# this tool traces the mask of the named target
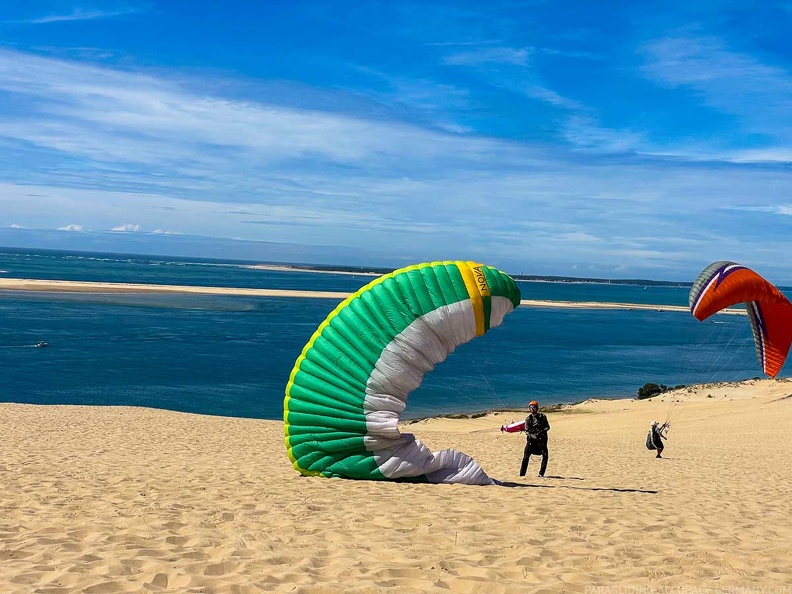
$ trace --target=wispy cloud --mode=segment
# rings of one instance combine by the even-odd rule
[[[580,110],[584,107],[579,103],[558,93],[545,84],[540,73],[531,66],[529,59],[534,52],[532,48],[491,47],[468,52],[457,52],[446,55],[441,61],[447,66],[459,66],[474,69],[485,82],[495,87],[508,90],[566,110]]]
[[[624,150],[626,146],[634,146],[632,135],[614,130],[605,130],[596,123],[596,110],[579,100],[565,95],[553,89],[545,80],[539,69],[530,61],[535,54],[567,55],[564,51],[530,47],[514,48],[501,46],[480,48],[474,51],[458,52],[447,55],[442,60],[445,65],[473,68],[487,84],[550,106],[558,111],[552,119],[560,131],[559,138],[586,149],[595,149],[605,152]]]
[[[451,54],[446,56],[442,61],[448,65],[475,66],[486,64],[507,64],[517,66],[528,66],[528,60],[533,50],[529,48],[491,47],[493,48],[483,48],[475,51],[461,52]]]
[[[225,151],[243,149],[261,165],[317,157],[341,164],[355,164],[374,154],[386,158],[402,154],[405,145],[411,145],[416,160],[447,148],[453,141],[412,127],[364,120],[345,115],[281,107],[259,103],[227,100],[193,93],[160,79],[0,50],[0,89],[31,101],[29,110],[0,119],[0,135],[21,140],[43,147],[100,161],[122,161],[152,165],[173,163],[185,154],[204,152],[222,159]],[[187,164],[180,168],[187,174],[193,169]],[[225,153],[229,160],[240,157]]]
[[[780,164],[792,162],[792,151],[788,148],[792,136],[792,73],[778,66],[765,64],[753,56],[729,50],[725,42],[719,38],[676,35],[646,43],[639,51],[645,61],[639,72],[646,78],[664,89],[678,90],[686,93],[685,97],[676,97],[677,104],[666,109],[693,110],[707,110],[715,116],[709,132],[689,134],[683,129],[608,127],[601,124],[595,107],[569,99],[541,86],[536,96],[569,112],[558,122],[562,137],[579,149],[601,154],[630,153],[644,157],[695,162],[753,163]]]
[[[584,112],[571,114],[563,124],[562,131],[563,136],[574,145],[581,148],[594,150],[605,153],[620,153],[638,151],[641,147],[648,146],[648,141],[643,134],[626,130],[617,130],[601,127],[595,119]]]
[[[453,113],[467,110],[471,103],[470,94],[468,90],[427,78],[410,77],[388,73],[364,66],[354,65],[353,70],[365,76],[368,80],[373,81],[378,90],[368,90],[368,95],[379,104],[391,106],[388,112],[397,113],[399,107],[403,106],[412,112],[414,119],[427,122],[448,130],[458,132],[468,130],[450,120]]]
[[[642,51],[647,60],[642,71],[651,80],[666,87],[688,89],[704,105],[718,113],[733,117],[731,124],[743,134],[753,134],[779,146],[750,151],[735,151],[734,160],[785,161],[789,159],[788,143],[792,140],[792,73],[780,66],[765,63],[753,56],[730,49],[723,40],[714,37],[681,35],[668,37],[647,44]]]
[[[113,10],[90,9],[76,8],[67,13],[51,14],[46,16],[29,19],[21,22],[32,24],[46,24],[60,22],[105,19],[140,12],[141,8],[131,7],[125,7]]]
[[[499,45],[503,43],[503,39],[481,39],[483,40],[463,41],[452,41],[430,42],[425,43],[426,46],[435,47],[478,47],[492,45]]]
[[[792,203],[788,204],[769,205],[741,206],[734,207],[734,210],[750,212],[768,213],[777,215],[792,216]]]
[[[70,224],[60,227],[56,229],[60,231],[79,232],[84,232],[85,230],[83,226],[78,224]]]

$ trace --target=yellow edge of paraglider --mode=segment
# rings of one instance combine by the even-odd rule
[[[300,366],[308,351],[312,348],[315,341],[332,320],[348,303],[373,287],[401,273],[441,265],[456,264],[462,272],[462,262],[443,261],[445,262],[433,262],[413,265],[399,269],[375,279],[346,298],[340,303],[335,308],[319,326],[303,349],[292,370],[285,390],[284,409],[284,438],[287,454],[295,470],[307,476],[317,476],[322,473],[318,471],[312,471],[302,468],[292,454],[292,450],[289,441],[289,425],[288,421],[290,393],[294,378]]]
[[[480,269],[482,265],[471,261],[464,262],[459,260],[456,264],[461,273],[473,306],[476,328],[476,336],[482,336],[485,332],[484,307],[483,296],[490,296],[489,288]]]

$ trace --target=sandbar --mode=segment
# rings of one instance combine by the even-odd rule
[[[0,290],[11,291],[68,292],[114,293],[172,293],[251,296],[305,298],[318,298],[342,300],[349,296],[349,292],[315,291],[278,289],[171,285],[72,281],[12,278],[0,278]],[[689,312],[689,308],[684,306],[648,304],[595,302],[554,301],[546,300],[521,300],[521,306],[533,307],[591,309],[615,309]],[[729,309],[720,313],[745,315],[745,310]]]

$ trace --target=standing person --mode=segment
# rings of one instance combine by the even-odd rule
[[[666,428],[666,424],[661,425],[656,421],[652,421],[651,428],[651,440],[652,444],[657,451],[656,458],[662,458],[661,455],[664,449],[663,440],[668,438],[662,433]]]
[[[529,403],[529,407],[530,413],[523,422],[510,424],[511,425],[501,427],[501,431],[512,432],[525,431],[527,435],[527,442],[525,448],[520,470],[520,477],[525,476],[530,459],[531,454],[542,455],[542,460],[538,477],[544,477],[549,457],[548,446],[548,437],[547,433],[550,429],[549,421],[543,413],[538,412],[539,406],[538,402],[534,400]]]

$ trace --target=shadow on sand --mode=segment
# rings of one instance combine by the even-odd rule
[[[603,491],[627,493],[657,494],[659,491],[653,490],[622,488],[594,487],[580,487],[569,485],[528,484],[505,481],[500,481],[493,479],[496,485],[505,487],[528,488],[572,489],[573,490],[596,491]],[[564,478],[562,477],[544,477],[547,478]],[[573,479],[576,480],[584,480],[582,479]]]

